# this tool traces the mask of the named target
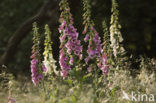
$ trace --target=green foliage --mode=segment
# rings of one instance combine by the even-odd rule
[[[0,90],[5,89],[5,90],[8,89],[9,85],[9,81],[10,81],[14,80],[14,76],[11,74],[6,72],[7,68],[5,65],[2,65],[2,67],[0,67],[1,70],[0,75]]]

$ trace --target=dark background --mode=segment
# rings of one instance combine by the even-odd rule
[[[39,24],[41,36],[43,37],[44,24],[49,24],[50,27],[53,34],[52,39],[54,43],[53,46],[53,50],[54,58],[58,61],[59,45],[59,35],[58,31],[59,21],[58,23],[60,13],[58,4],[59,0],[1,0],[0,3],[0,65],[5,64],[8,68],[8,72],[18,73],[22,73],[26,74],[30,73],[30,59],[32,43],[32,24],[35,20]],[[132,54],[136,56],[142,55],[146,55],[151,58],[156,58],[156,0],[117,0],[119,7],[120,14],[119,17],[119,21],[122,27],[121,32],[123,36],[124,40],[124,46],[128,53],[128,54]],[[95,23],[95,27],[99,33],[101,37],[103,37],[102,22],[105,19],[109,27],[111,12],[111,0],[91,0],[92,10],[92,18]],[[71,11],[73,15],[74,19],[74,26],[79,30],[80,36],[83,29],[82,20],[82,0],[68,0],[70,3]],[[43,42],[44,37],[41,41]]]

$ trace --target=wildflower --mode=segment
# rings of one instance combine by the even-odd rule
[[[32,54],[30,58],[31,58],[31,67],[30,65],[31,69],[32,76],[31,74],[32,79],[32,83],[33,82],[35,86],[39,83],[40,79],[41,81],[43,77],[42,78],[42,73],[41,72],[43,68],[40,66],[42,65],[40,59],[40,46],[39,48],[40,43],[39,40],[40,42],[39,35],[37,25],[35,22],[33,25],[34,34],[33,35],[33,41]]]
[[[70,59],[70,64],[73,65],[74,59],[72,56]]]
[[[31,58],[32,58],[32,61],[31,61],[31,73],[32,73],[32,80],[35,85],[38,83],[38,78],[37,78],[37,66],[38,66],[38,61],[36,57],[37,53],[35,52],[35,54],[32,54]],[[33,57],[33,58],[32,58]]]
[[[47,72],[47,70],[45,66],[46,65],[42,65],[42,68],[43,72]]]
[[[16,103],[16,100],[13,98],[9,97],[9,102],[7,103]]]
[[[59,31],[60,32],[61,32],[66,24],[66,21],[63,21],[61,26],[60,24]]]
[[[43,74],[42,73],[38,75],[38,80],[42,80],[43,78]]]
[[[59,33],[61,34],[60,39],[61,44],[60,47],[60,53],[59,62],[61,69],[61,75],[64,79],[67,76],[68,72],[71,68],[71,66],[72,66],[76,65],[74,61],[76,61],[76,59],[82,59],[82,47],[80,41],[79,39],[78,41],[78,37],[79,33],[78,33],[76,28],[73,26],[73,22],[72,13],[71,15],[69,5],[67,1],[68,0],[62,0],[60,3],[60,7],[62,11],[61,13],[60,20],[61,25],[59,27]]]
[[[51,48],[52,43],[51,38],[51,32],[49,27],[47,26],[49,25],[45,25],[45,36],[46,34],[44,44],[45,46],[43,56],[44,54],[44,59],[42,68],[43,70],[45,75],[47,75],[47,73],[50,74],[53,72],[56,76],[57,75],[59,74],[57,70],[56,71],[57,66],[55,64],[56,62],[53,57],[52,50],[52,46]],[[61,26],[63,26],[62,24]]]
[[[87,31],[87,27],[86,25],[82,33],[83,34],[85,34]],[[85,24],[85,23],[84,22],[84,24]]]
[[[66,78],[66,77],[68,73],[68,71],[64,70],[61,71],[61,76],[64,78],[62,79]]]
[[[88,55],[85,60],[87,64],[88,62],[88,61],[95,58],[99,58],[101,54],[102,50],[100,36],[99,38],[98,34],[93,27],[91,27],[92,29],[90,30],[94,30],[91,32],[96,33],[91,37],[94,39],[90,39],[87,52],[88,54]]]
[[[63,48],[60,52],[60,57],[59,61],[61,68],[61,69],[65,71],[66,70],[67,72],[70,68],[70,66],[67,61],[68,61],[68,57],[64,54]]]
[[[91,72],[92,71],[92,67],[90,65],[87,69],[88,72]]]
[[[105,76],[108,72],[108,71],[107,58],[104,52],[101,59],[101,62],[102,60],[101,67],[100,68],[104,75],[105,73]]]
[[[106,55],[104,58],[103,54],[101,40],[99,39],[101,39],[98,33],[94,27],[94,24],[92,20],[91,19],[91,14],[89,2],[88,0],[83,0],[84,8],[85,13],[84,13],[83,17],[84,21],[83,24],[85,25],[82,34],[86,34],[84,40],[86,42],[88,42],[88,46],[87,53],[88,54],[86,58],[85,59],[86,64],[89,64],[89,61],[92,61],[92,63],[96,63],[99,68],[101,69],[104,74],[107,74],[108,70],[107,68],[108,68],[106,64],[108,63],[106,63],[107,59],[106,61]],[[91,67],[89,65],[88,69],[89,73],[91,71]]]
[[[86,43],[89,39],[89,35],[87,34],[84,39],[84,40]]]
[[[110,30],[110,36],[111,46],[113,50],[113,53],[116,59],[118,55],[123,54],[124,54],[125,50],[124,49],[121,45],[121,43],[123,40],[122,35],[120,31],[121,26],[118,21],[118,17],[119,13],[117,12],[119,12],[117,8],[118,6],[117,2],[114,0],[112,0],[112,13],[111,20],[110,25],[111,23]]]

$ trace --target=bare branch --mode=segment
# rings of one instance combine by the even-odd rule
[[[43,5],[38,13],[34,16],[25,21],[15,32],[9,40],[7,46],[6,51],[2,55],[0,59],[0,63],[1,65],[3,64],[7,65],[10,60],[14,60],[12,59],[17,50],[18,44],[20,44],[20,43],[29,33],[32,29],[32,23],[36,21],[39,25],[41,25],[45,22],[49,20],[50,20],[51,16],[54,15],[55,15],[55,14],[58,10],[58,0],[50,0],[48,1]],[[52,13],[49,13],[50,12]]]

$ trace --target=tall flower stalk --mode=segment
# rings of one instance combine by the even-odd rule
[[[38,84],[40,80],[42,80],[43,77],[42,70],[41,56],[40,51],[40,37],[38,31],[37,25],[35,22],[33,25],[33,45],[32,49],[31,62],[31,70],[32,76],[31,74],[32,78],[32,83],[33,81],[34,85],[37,85]]]
[[[52,44],[51,37],[51,33],[50,29],[48,25],[45,25],[45,39],[44,44],[45,46],[43,56],[44,54],[44,58],[43,65],[44,63],[43,68],[44,68],[45,65],[45,69],[43,69],[43,70],[45,74],[49,73],[47,74],[51,74],[52,72],[56,75],[58,75],[58,71],[56,71],[57,66],[56,66],[55,62],[56,64],[56,62],[53,57],[52,50],[52,46],[51,48]]]
[[[61,44],[60,47],[60,56],[59,61],[61,69],[61,75],[64,79],[66,77],[68,73],[72,66],[77,65],[75,64],[77,60],[82,59],[82,47],[80,43],[80,40],[78,40],[78,36],[79,34],[76,29],[73,25],[73,21],[72,14],[71,15],[69,5],[67,1],[68,0],[61,0],[60,5],[59,3],[61,12],[60,18],[60,22],[61,24],[59,28],[59,33],[61,34],[60,39]]]
[[[120,33],[121,26],[118,21],[119,21],[118,18],[119,14],[118,5],[116,1],[117,0],[112,0],[112,6],[111,13],[112,11],[110,26],[111,24],[110,29],[110,36],[111,46],[113,53],[113,54],[115,58],[116,65],[115,65],[117,69],[121,68],[122,66],[122,69],[125,64],[127,65],[127,62],[126,62],[128,59],[126,55],[126,52],[122,44],[123,40],[123,38],[121,32]]]
[[[108,27],[105,21],[102,22],[103,31],[104,35],[103,40],[104,41],[102,45],[103,45],[103,52],[104,50],[106,54],[110,56],[109,57],[111,56],[111,49],[110,45],[111,45],[110,41],[110,37]]]
[[[102,71],[105,75],[107,72],[107,66],[105,65],[107,60],[106,58],[107,57],[103,55],[102,52],[102,46],[100,38],[98,33],[94,27],[94,23],[91,19],[91,12],[90,10],[91,6],[89,4],[89,0],[83,0],[83,4],[84,12],[83,16],[84,22],[83,21],[84,27],[84,29],[82,33],[86,35],[85,36],[84,41],[88,43],[87,56],[85,59],[86,64],[89,64],[89,62],[94,63],[100,62],[98,64],[98,66]],[[88,67],[88,71],[91,71],[92,67],[92,65],[91,65]]]
[[[117,4],[116,0],[112,0],[112,6],[111,13],[112,11],[110,26],[111,24],[110,29],[110,36],[111,46],[113,50],[114,57],[116,58],[120,56],[121,54],[125,52],[125,50],[121,44],[121,43],[123,40],[121,32],[120,33],[121,26],[118,21],[119,11],[117,8],[118,8],[118,4]]]

